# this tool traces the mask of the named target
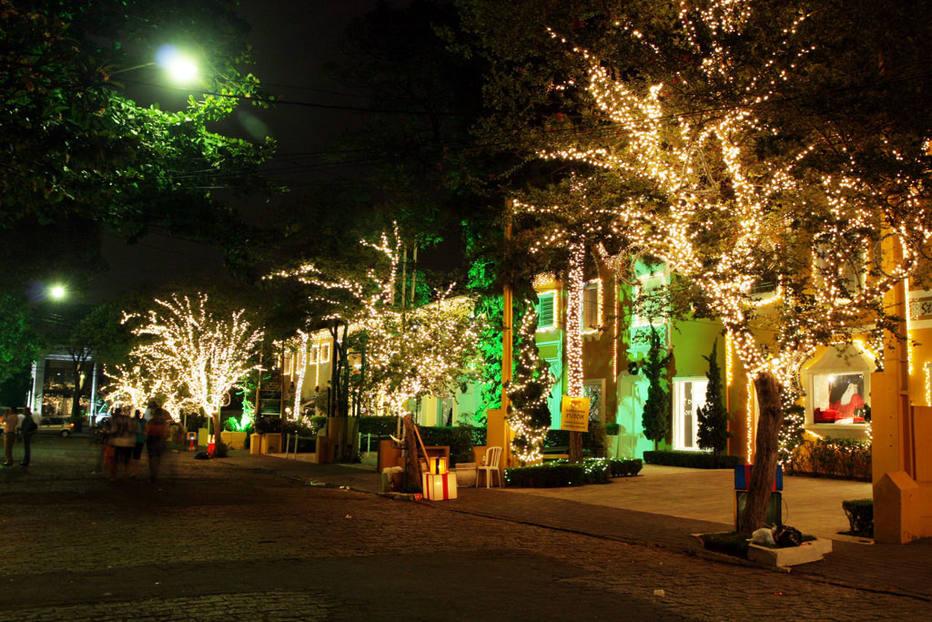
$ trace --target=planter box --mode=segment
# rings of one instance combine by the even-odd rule
[[[282,433],[272,433],[270,434],[260,434],[260,454],[281,453],[282,451]]]
[[[470,487],[475,486],[477,474],[477,463],[460,463],[451,471],[455,472],[457,483],[459,487]]]
[[[256,455],[260,454],[261,446],[261,435],[257,433],[250,434],[250,455]]]
[[[245,447],[246,437],[247,436],[246,432],[241,432],[223,431],[221,434],[221,441],[231,449],[242,449]]]
[[[795,566],[822,560],[825,554],[832,553],[832,541],[827,539],[818,539],[802,543],[799,547],[775,548],[766,547],[750,543],[748,550],[748,559],[762,566],[775,568],[786,569]]]

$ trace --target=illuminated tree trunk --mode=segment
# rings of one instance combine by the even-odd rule
[[[779,442],[778,438],[783,416],[781,397],[781,386],[773,375],[766,373],[760,375],[754,382],[759,408],[759,413],[754,460],[749,486],[746,506],[739,525],[739,531],[747,535],[764,525],[777,463]]]
[[[224,444],[222,440],[222,430],[221,426],[222,422],[220,409],[218,407],[212,415],[214,429],[215,449],[219,449]]]
[[[295,363],[296,377],[294,385],[293,408],[293,417],[297,421],[302,414],[301,410],[303,387],[306,373],[308,341],[309,341],[309,334],[303,331],[298,331],[300,337],[299,348],[295,355]]]
[[[581,328],[584,276],[585,245],[575,240],[571,245],[569,258],[567,307],[566,314],[566,347],[568,395],[575,397],[583,397],[583,352]],[[582,440],[580,432],[569,432],[569,458],[571,462],[580,462],[582,458]]]

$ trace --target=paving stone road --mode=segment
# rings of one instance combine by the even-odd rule
[[[932,618],[931,603],[920,598],[847,587],[702,559],[666,550],[456,512],[341,489],[313,487],[249,466],[249,460],[195,462],[189,453],[171,456],[165,481],[154,487],[141,480],[111,482],[93,473],[97,455],[85,439],[42,439],[36,444],[33,468],[0,471],[0,509],[3,525],[0,547],[0,620],[476,620],[679,620],[924,620]]]

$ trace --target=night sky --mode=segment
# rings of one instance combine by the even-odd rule
[[[338,80],[332,67],[341,61],[343,32],[351,21],[373,9],[377,0],[242,0],[240,14],[253,26],[248,40],[252,44],[255,63],[253,69],[268,92],[280,98],[347,106],[367,106],[365,95]],[[86,298],[90,300],[112,298],[126,292],[160,288],[179,281],[197,285],[216,284],[219,278],[228,278],[221,249],[204,242],[178,238],[161,231],[154,231],[139,241],[130,245],[117,235],[105,234],[102,248],[107,270],[94,276]],[[346,131],[359,122],[362,113],[281,105],[262,111],[243,104],[235,119],[238,128],[228,128],[247,136],[270,135],[278,141],[278,155],[266,166],[274,172],[275,179],[306,192],[313,191],[313,171],[309,161],[293,154],[326,151]],[[140,102],[152,96],[165,108],[179,108],[185,94],[162,91],[143,93]],[[259,198],[236,206],[248,218],[259,216],[266,207]]]

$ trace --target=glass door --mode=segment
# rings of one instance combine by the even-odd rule
[[[708,381],[705,377],[673,379],[673,445],[676,450],[698,451],[698,409],[705,404],[705,395]]]

